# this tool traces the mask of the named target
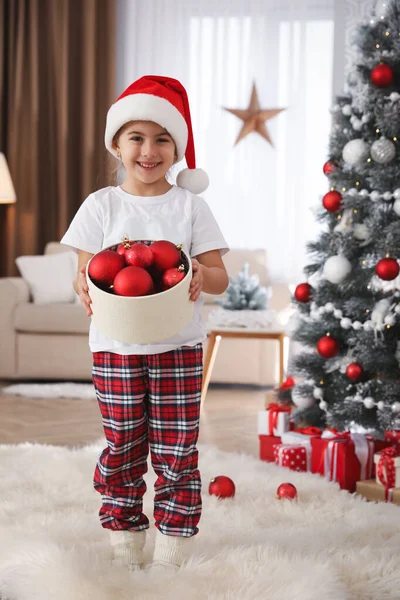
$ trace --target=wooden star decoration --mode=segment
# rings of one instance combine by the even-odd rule
[[[235,146],[251,132],[258,132],[273,148],[274,146],[267,128],[266,124],[264,123],[274,117],[284,110],[284,108],[268,109],[261,109],[260,106],[256,86],[253,82],[251,97],[249,106],[246,110],[223,108],[239,118],[243,121],[243,126],[235,142]]]

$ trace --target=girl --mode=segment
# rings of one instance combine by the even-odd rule
[[[154,517],[157,530],[153,564],[177,569],[188,555],[190,542],[197,533],[201,510],[201,486],[196,445],[198,439],[202,374],[202,344],[207,334],[200,316],[201,291],[222,294],[228,286],[228,278],[221,256],[228,251],[226,242],[207,204],[196,194],[204,191],[209,183],[206,174],[195,167],[195,156],[189,105],[185,89],[178,81],[167,77],[145,76],[130,85],[108,110],[105,137],[105,146],[124,166],[126,174],[122,185],[102,189],[88,196],[79,209],[61,242],[78,251],[78,274],[73,284],[88,315],[91,311],[85,269],[90,258],[102,249],[121,241],[126,233],[130,239],[165,239],[182,245],[192,258],[193,275],[190,287],[190,300],[195,303],[194,317],[188,326],[173,338],[149,345],[126,344],[104,337],[91,323],[89,341],[93,357],[93,381],[102,416],[107,445],[100,456],[94,472],[94,487],[101,494],[102,504],[99,515],[102,526],[109,530],[114,562],[138,571],[143,566],[143,550],[149,522],[141,507],[146,485],[142,476],[147,472],[148,449],[157,479],[155,484]],[[169,185],[166,175],[170,167],[185,156],[188,167],[178,175],[177,186]]]

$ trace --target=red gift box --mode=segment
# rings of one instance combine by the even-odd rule
[[[274,447],[281,443],[281,438],[276,436],[259,435],[260,445],[260,459],[266,461],[270,462],[274,462],[275,459],[274,454]]]
[[[274,447],[275,464],[288,468],[294,471],[307,471],[307,465],[308,459],[306,447],[301,445],[287,444],[279,444]]]
[[[393,445],[396,445],[400,446],[400,430],[386,430],[384,434],[385,441],[386,441]]]
[[[348,432],[340,433],[334,431],[328,430],[319,438],[311,438],[312,455],[311,456],[312,472],[325,476],[328,480],[338,482],[342,489],[346,489],[351,492],[355,492],[357,480],[371,479],[374,469],[373,458],[374,454],[375,440],[369,435]]]

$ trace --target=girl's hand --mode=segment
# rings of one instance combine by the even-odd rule
[[[84,265],[78,270],[77,281],[77,288],[79,297],[82,305],[86,311],[87,315],[90,316],[92,315],[92,311],[90,305],[92,301],[88,293],[88,286],[86,278],[86,265]]]
[[[202,291],[203,287],[204,280],[203,275],[202,266],[197,259],[192,259],[192,268],[193,274],[191,282],[189,291],[190,295],[190,300],[194,302],[198,299],[201,291]]]

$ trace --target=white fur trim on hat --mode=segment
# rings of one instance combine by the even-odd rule
[[[200,169],[189,169],[187,168],[180,171],[176,179],[176,182],[178,186],[188,190],[195,194],[200,194],[208,188],[209,184],[209,179],[207,174],[204,170]]]
[[[143,94],[137,93],[126,96],[115,103],[111,106],[107,114],[106,128],[105,133],[105,144],[110,153],[117,157],[117,153],[112,146],[112,142],[115,135],[122,126],[131,121],[151,121],[156,123],[165,128],[172,137],[175,143],[179,161],[185,156],[188,137],[188,130],[186,122],[184,118],[178,110],[167,100],[151,94]]]

